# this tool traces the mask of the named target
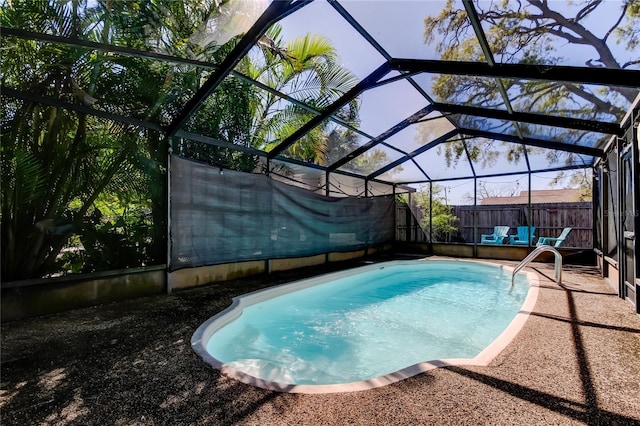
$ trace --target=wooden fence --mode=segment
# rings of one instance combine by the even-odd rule
[[[532,204],[531,209],[531,225],[536,227],[535,236],[558,237],[565,226],[573,229],[562,246],[568,247],[591,248],[593,243],[593,225],[592,202],[573,202],[571,203],[548,203]],[[511,227],[509,234],[516,234],[516,226],[527,226],[529,217],[528,204],[507,204],[503,205],[452,206],[452,214],[459,219],[454,225],[459,230],[448,235],[447,242],[472,243],[480,240],[480,235],[492,233],[494,226],[503,225]],[[421,216],[419,211],[412,213],[408,207],[399,204],[397,210],[397,229],[396,233],[398,241],[425,241],[424,237],[418,234],[420,230],[417,220],[414,216]],[[477,233],[474,239],[474,213],[477,218]]]
[[[425,233],[420,226],[418,220],[419,220],[416,216],[421,217],[421,212],[415,210],[415,208],[410,209],[407,204],[400,203],[396,203],[396,241],[411,242],[428,242],[427,232]]]

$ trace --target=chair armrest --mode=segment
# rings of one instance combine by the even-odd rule
[[[538,241],[538,244],[542,245],[547,244],[550,242],[558,242],[556,241],[561,240],[560,238],[550,237],[540,237]]]

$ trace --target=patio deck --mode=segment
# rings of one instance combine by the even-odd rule
[[[153,296],[48,316],[2,324],[1,390],[0,395],[1,422],[4,426],[41,424],[124,425],[334,425],[559,424],[601,424],[640,425],[640,318],[617,296],[594,268],[565,265],[562,288],[552,282],[553,264],[532,263],[532,269],[541,275],[541,288],[536,307],[520,334],[488,367],[452,367],[436,369],[389,386],[361,392],[319,395],[287,394],[263,390],[223,377],[195,354],[190,345],[191,334],[203,321],[230,304],[231,297],[260,288],[339,268],[338,264],[207,286],[166,295]],[[340,266],[355,266],[354,261]]]

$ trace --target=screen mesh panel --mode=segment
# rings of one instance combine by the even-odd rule
[[[618,154],[617,149],[611,151],[607,157],[608,175],[608,187],[606,188],[604,196],[607,197],[608,208],[606,212],[607,228],[607,249],[605,254],[617,261],[618,259],[618,232],[620,224],[619,221],[620,216],[618,202],[618,195],[616,192],[618,189],[618,163],[617,156]]]
[[[187,267],[272,258],[299,257],[331,252],[359,250],[368,246],[392,241],[394,234],[393,197],[345,198],[328,197],[270,179],[266,176],[221,169],[172,156],[171,167],[171,271]]]

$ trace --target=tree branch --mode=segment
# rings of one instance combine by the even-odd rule
[[[610,114],[614,115],[618,117],[623,115],[626,111],[608,102],[602,100],[596,96],[588,92],[577,85],[569,84],[564,84],[565,88],[572,93],[573,93],[590,102],[597,108],[598,112]]]
[[[549,8],[546,2],[538,0],[529,0],[531,4],[539,8],[545,17],[552,19],[561,26],[579,35],[584,40],[581,42],[575,41],[574,36],[569,36],[565,33],[558,30],[554,30],[553,34],[566,40],[575,43],[592,45],[596,51],[600,56],[598,60],[608,68],[620,68],[619,64],[604,40],[598,38],[591,32],[586,29],[580,22],[586,15],[572,19],[567,18],[561,14]]]
[[[587,16],[596,9],[601,2],[603,0],[597,0],[590,3],[577,13],[575,18],[576,22],[581,20]]]
[[[604,36],[603,38],[603,42],[605,42],[615,29],[619,26],[623,19],[626,14],[627,9],[628,7],[628,3],[625,3],[623,7],[622,11],[618,19],[614,25],[610,28]]]
[[[560,29],[555,29],[550,25],[548,26],[544,26],[541,28],[545,28],[547,33],[554,35],[558,37],[566,40],[572,44],[576,44],[591,45],[591,43],[585,39],[571,35],[570,33],[564,32]]]

